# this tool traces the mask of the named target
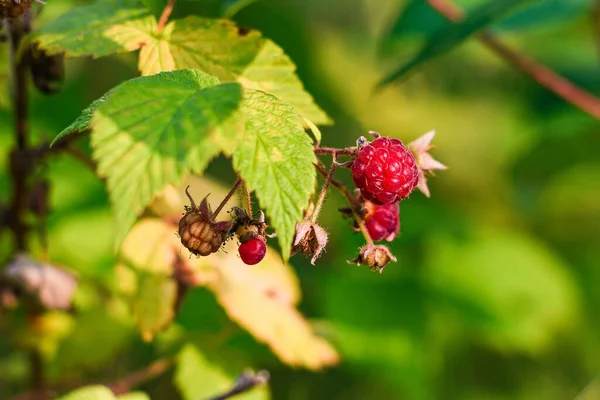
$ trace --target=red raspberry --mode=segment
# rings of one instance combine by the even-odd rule
[[[397,203],[382,205],[376,205],[370,202],[365,203],[371,203],[364,206],[369,210],[365,218],[365,224],[373,241],[379,241],[385,238],[388,242],[392,241],[399,231],[400,225],[399,216],[399,207]]]
[[[267,250],[265,240],[261,237],[255,237],[245,242],[240,245],[238,250],[241,258],[244,263],[248,265],[254,265],[260,262],[265,256]]]
[[[355,185],[359,188],[363,197],[379,205],[395,203],[407,197],[418,183],[418,169],[414,156],[402,143],[399,139],[392,139],[385,137],[379,137],[372,142],[361,147],[351,169]]]

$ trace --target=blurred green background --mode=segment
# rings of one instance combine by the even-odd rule
[[[341,365],[317,373],[287,367],[240,329],[224,337],[219,348],[207,344],[206,352],[231,355],[239,363],[270,370],[272,399],[491,399],[575,399],[598,375],[600,367],[600,123],[529,80],[473,39],[422,67],[404,80],[373,94],[374,84],[415,50],[438,20],[419,13],[391,29],[406,2],[399,0],[256,0],[233,17],[241,25],[257,29],[283,47],[298,66],[298,73],[310,93],[337,123],[322,129],[324,146],[350,146],[370,129],[408,141],[436,128],[434,157],[450,167],[430,179],[431,199],[417,192],[401,204],[402,233],[390,246],[398,259],[380,275],[345,263],[355,256],[362,239],[336,211],[345,204],[336,191],[329,195],[320,223],[331,232],[328,249],[315,268],[299,256],[292,258],[303,296],[300,309],[341,354]],[[121,321],[108,293],[115,284],[112,216],[103,184],[71,157],[60,155],[49,160],[42,172],[52,180],[52,210],[48,223],[50,259],[76,270],[84,280],[77,301],[83,311],[73,319],[74,329],[56,320],[55,340],[47,339],[58,355],[48,362],[50,381],[108,381],[153,361],[169,344],[171,329],[152,344],[144,343],[131,325]],[[592,1],[548,0],[540,8],[539,1],[492,27],[500,37],[594,93],[600,94],[600,38],[593,25]],[[53,96],[32,95],[31,134],[38,139],[53,137],[77,117],[83,108],[117,84],[136,75],[134,54],[67,61],[67,81],[61,93]],[[27,388],[27,354],[17,350],[11,337],[22,329],[13,322],[0,324],[0,397],[7,398]],[[177,325],[213,337],[232,325],[209,293],[198,288],[188,296]],[[7,201],[10,191],[6,157],[12,144],[12,123],[5,89],[0,97],[0,200]],[[214,15],[218,7],[217,0],[179,1],[174,16],[195,13]],[[154,398],[176,398],[168,375],[142,387]],[[228,185],[234,174],[225,158],[213,161],[206,175]],[[49,0],[39,22],[53,19],[78,2]],[[3,232],[0,244],[1,260],[9,258],[11,237]],[[336,176],[350,185],[350,173],[342,169]],[[471,8],[482,1],[470,0],[457,2]],[[23,341],[36,335],[30,332],[22,335]],[[4,51],[1,72],[6,72]],[[6,89],[5,74],[0,83]]]

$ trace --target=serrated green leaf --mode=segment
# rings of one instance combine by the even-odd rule
[[[110,198],[116,213],[117,230],[117,243],[121,243],[137,217],[157,193],[170,183],[176,184],[187,170],[200,174],[209,161],[221,151],[226,137],[235,142],[238,121],[237,114],[242,95],[242,89],[238,83],[219,84],[217,79],[200,71],[181,70],[131,80],[115,88],[107,99],[99,105],[91,121],[93,156],[98,163],[98,175],[106,177]]]
[[[184,400],[193,400],[209,398],[222,394],[230,390],[234,383],[234,379],[230,377],[217,366],[210,363],[194,345],[186,344],[177,356],[177,364],[174,381]],[[268,389],[264,386],[261,386],[236,396],[236,399],[249,400],[265,400],[269,399]]]
[[[296,223],[302,218],[302,210],[308,206],[309,199],[315,188],[316,176],[313,164],[316,160],[310,138],[305,133],[294,109],[272,95],[257,90],[247,90],[242,107],[246,120],[244,133],[233,155],[234,166],[245,180],[250,189],[255,191],[261,206],[265,209],[276,232],[281,247],[284,260],[288,260]]]
[[[71,124],[57,135],[52,141],[50,146],[52,147],[57,141],[65,137],[69,136],[73,134],[82,133],[88,131],[90,122],[92,118],[94,112],[97,107],[105,101],[111,92],[109,91],[104,95],[100,98],[91,103],[87,108],[83,110],[80,116]]]
[[[109,388],[105,386],[97,385],[80,388],[64,396],[59,398],[59,400],[117,400],[117,398]]]
[[[419,65],[450,50],[463,42],[477,32],[504,17],[510,12],[532,0],[506,0],[502,1],[490,0],[469,13],[461,22],[455,24],[444,26],[431,36],[419,52],[382,80],[378,85],[379,87],[389,83],[401,77],[414,68]]]
[[[177,284],[171,277],[160,275],[143,274],[140,279],[139,288],[134,300],[133,310],[135,319],[145,341],[151,341],[155,334],[165,328],[172,320],[174,316],[174,307],[177,295]]]
[[[46,50],[48,54],[65,53],[68,57],[91,56],[101,56],[135,50],[148,41],[156,25],[156,20],[138,0],[100,0],[94,4],[75,7],[55,20],[41,28],[32,40],[39,42],[40,47]]]
[[[295,65],[278,45],[267,39],[262,38],[259,32],[236,27],[231,21],[210,19],[191,16],[186,18],[169,22],[159,37],[152,38],[140,51],[139,68],[143,75],[150,75],[158,72],[189,68],[199,69],[216,76],[225,81],[239,81],[247,88],[258,89],[271,93],[294,106],[299,114],[317,124],[331,124],[330,118],[315,104],[309,93],[305,91],[301,82],[295,72]]]

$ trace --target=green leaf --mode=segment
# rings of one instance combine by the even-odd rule
[[[301,82],[295,72],[295,65],[278,45],[267,39],[262,38],[259,32],[237,27],[231,21],[210,19],[191,16],[186,18],[169,22],[159,37],[152,38],[140,51],[139,68],[143,75],[149,75],[164,71],[189,68],[199,69],[216,76],[223,81],[238,81],[248,88],[259,89],[275,95],[295,107],[299,114],[317,124],[331,124],[330,118],[315,104],[309,93],[305,91]]]
[[[151,400],[150,398],[147,394],[143,392],[138,391],[136,392],[132,392],[121,395],[116,398],[119,400]]]
[[[506,16],[509,12],[531,0],[506,0],[502,1],[490,0],[488,2],[480,6],[466,16],[461,22],[443,27],[430,37],[420,51],[397,69],[382,80],[378,85],[380,87],[393,81],[399,78],[417,66],[452,49],[463,42],[475,33],[502,18]]]
[[[217,79],[200,71],[182,70],[129,80],[116,88],[107,99],[98,106],[91,122],[92,131],[91,140],[94,149],[93,156],[98,161],[98,174],[107,178],[107,184],[111,201],[116,212],[117,232],[117,243],[121,243],[137,217],[157,193],[170,183],[177,183],[188,169],[200,174],[209,161],[222,150],[226,139],[235,141],[237,134],[237,113],[242,95],[242,89],[238,83],[219,84]]]
[[[209,398],[222,394],[230,390],[235,381],[230,377],[217,366],[210,363],[194,345],[186,344],[177,356],[177,364],[174,381],[184,400],[195,400]],[[266,400],[270,398],[267,387],[261,386],[236,396],[236,399],[247,400]]]
[[[95,109],[107,99],[111,92],[109,91],[104,95],[100,98],[91,103],[87,108],[83,110],[81,114],[75,121],[62,131],[55,137],[51,143],[51,147],[59,140],[63,138],[71,135],[85,132],[89,130],[89,125],[93,115]]]
[[[41,28],[32,40],[39,42],[40,47],[44,49],[50,54],[60,53],[64,52],[68,57],[91,56],[97,57],[115,53],[127,52],[138,49],[149,40],[156,25],[156,20],[138,0],[100,0],[94,4],[75,7],[55,20]]]
[[[135,319],[145,341],[151,341],[156,333],[165,328],[172,320],[174,316],[174,310],[177,294],[177,287],[176,283],[171,277],[160,275],[143,274],[140,280],[138,291],[134,300],[133,310]]]
[[[80,388],[64,396],[59,398],[59,400],[117,400],[117,398],[109,388],[105,386],[97,385]]]
[[[271,95],[259,91],[247,90],[242,108],[246,121],[244,133],[233,155],[234,166],[240,173],[250,188],[255,191],[262,208],[266,209],[271,224],[277,233],[284,260],[288,260],[296,223],[302,218],[302,210],[308,206],[309,199],[315,188],[316,178],[313,164],[316,160],[310,138],[304,131],[293,108]]]

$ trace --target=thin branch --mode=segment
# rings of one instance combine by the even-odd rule
[[[321,210],[323,204],[329,188],[332,179],[337,166],[337,155],[335,152],[333,155],[333,161],[331,165],[330,169],[325,178],[325,182],[324,182],[318,199],[310,219],[312,223],[315,223]]]
[[[245,203],[247,213],[251,216],[253,215],[252,208],[252,201],[250,192],[248,187],[245,181],[242,180],[242,188],[244,199],[243,199]]]
[[[339,149],[335,148],[325,147],[318,147],[314,149],[315,154],[329,154],[333,155],[334,154],[341,155],[352,156],[356,155],[357,151],[357,147],[351,147]]]
[[[127,393],[133,388],[143,384],[156,378],[164,373],[172,367],[175,361],[171,359],[162,359],[153,362],[143,369],[135,372],[128,376],[114,383],[107,385],[116,395]]]
[[[164,28],[165,27],[172,12],[175,4],[177,0],[169,0],[162,13],[158,22],[156,30],[157,33],[161,33]]]
[[[232,188],[216,209],[212,214],[211,219],[213,219],[217,217],[220,212],[229,200],[235,193],[238,187],[242,184],[243,181],[239,176]]]
[[[263,385],[267,383],[269,379],[269,372],[263,370],[256,373],[250,372],[244,372],[236,381],[231,389],[225,393],[220,395],[209,398],[208,400],[225,400],[237,395],[243,393],[252,389],[257,386]]]
[[[497,39],[490,33],[484,31],[478,35],[478,39],[494,52],[544,87],[570,103],[598,119],[600,119],[600,99],[564,78],[545,66],[527,56],[512,49]],[[463,11],[450,0],[427,0],[431,7],[451,21],[456,22],[460,21],[463,16]]]

